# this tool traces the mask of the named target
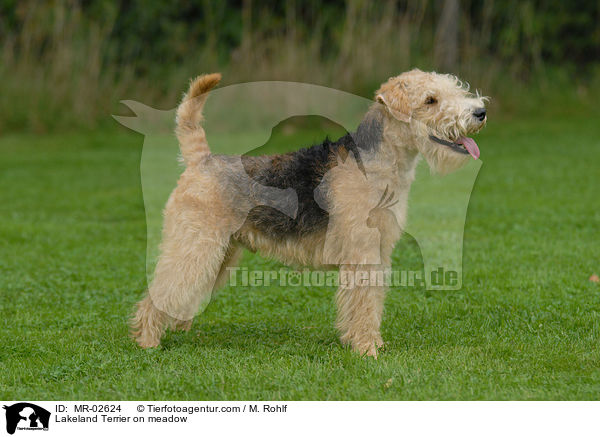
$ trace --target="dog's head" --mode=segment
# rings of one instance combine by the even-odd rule
[[[409,130],[412,141],[418,150],[426,159],[432,169],[442,173],[447,173],[461,167],[469,158],[478,159],[480,153],[477,144],[470,136],[481,130],[487,122],[485,104],[486,98],[469,92],[469,86],[453,75],[425,72],[415,69],[392,78],[385,82],[376,93],[376,100],[383,104],[398,128]]]

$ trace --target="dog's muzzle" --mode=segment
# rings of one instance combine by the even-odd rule
[[[429,139],[437,143],[448,147],[454,151],[458,153],[465,154],[470,154],[474,159],[478,159],[480,155],[479,149],[477,145],[473,139],[468,137],[460,137],[456,142],[452,142],[444,140],[433,135],[429,135]]]

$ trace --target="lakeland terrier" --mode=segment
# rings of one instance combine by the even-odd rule
[[[228,268],[235,265],[243,248],[291,264],[319,267],[338,267],[343,274],[390,269],[392,251],[405,225],[409,190],[421,155],[434,171],[444,174],[459,168],[471,158],[478,159],[480,152],[474,140],[468,137],[482,129],[486,122],[485,98],[468,92],[468,87],[454,76],[416,70],[388,79],[375,94],[375,101],[356,130],[338,139],[282,155],[252,157],[211,154],[200,122],[208,93],[220,80],[220,74],[203,75],[193,80],[177,111],[176,133],[186,167],[168,201],[164,213],[163,240],[154,278],[132,321],[132,333],[140,347],[158,346],[166,328],[188,329],[195,314],[210,301],[212,292],[225,283]],[[340,286],[337,293],[337,325],[341,340],[362,355],[376,356],[383,343],[380,332],[385,290],[383,285],[356,281]],[[350,155],[356,165],[346,165]]]

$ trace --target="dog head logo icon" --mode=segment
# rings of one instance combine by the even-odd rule
[[[17,429],[22,430],[48,430],[51,413],[45,409],[30,403],[17,403],[10,406],[6,406],[2,407],[6,410],[6,429],[9,434],[14,434]]]

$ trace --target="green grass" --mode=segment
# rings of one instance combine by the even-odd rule
[[[587,280],[592,273],[600,273],[599,224],[597,180],[600,157],[600,134],[595,116],[587,116],[492,121],[479,138],[484,164],[477,179],[467,217],[464,253],[464,285],[461,291],[431,292],[418,288],[389,291],[382,331],[388,347],[378,360],[360,358],[339,344],[334,327],[333,289],[292,287],[281,289],[229,287],[221,291],[188,333],[168,333],[158,350],[139,350],[128,337],[126,319],[145,288],[145,223],[139,172],[142,138],[123,129],[44,136],[10,135],[0,138],[0,399],[210,399],[364,400],[441,399],[596,399],[600,390],[600,355],[599,338],[600,285]],[[408,269],[422,268],[421,255],[415,241],[407,235],[396,247],[395,266]],[[246,253],[242,265],[255,268],[280,265]]]

